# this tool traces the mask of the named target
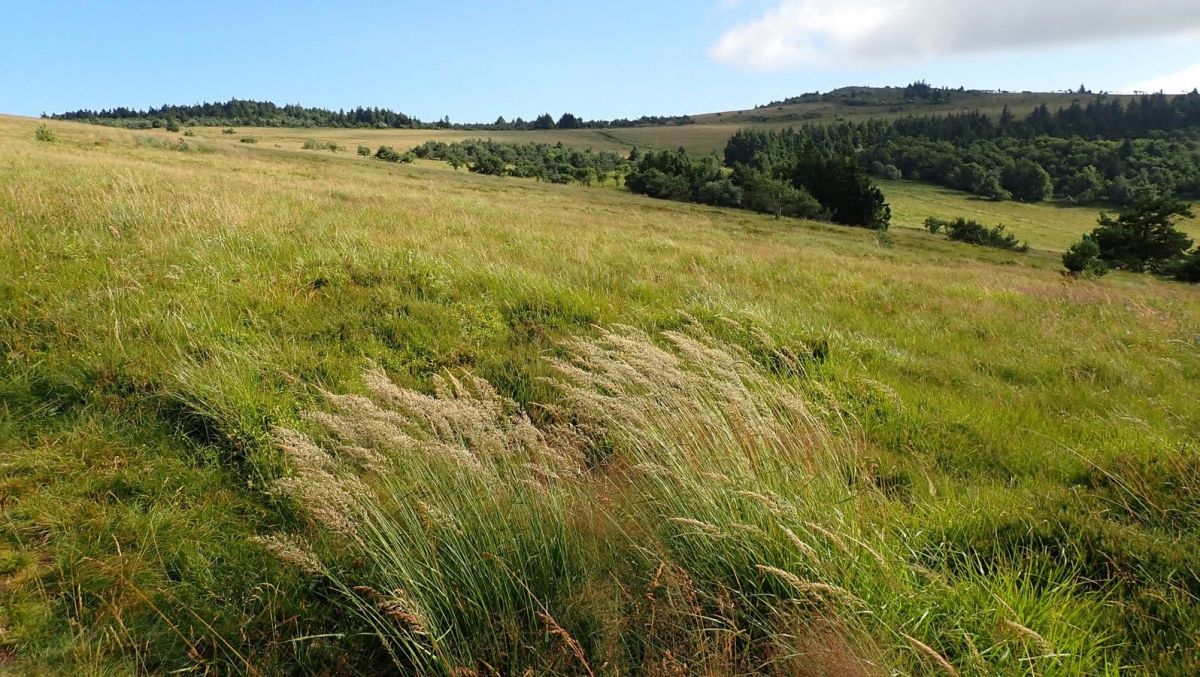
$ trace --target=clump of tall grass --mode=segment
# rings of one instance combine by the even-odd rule
[[[343,146],[334,142],[321,141],[319,140],[310,138],[304,141],[302,145],[302,149],[309,150],[327,150],[331,152],[339,152],[344,150]]]
[[[308,417],[322,433],[315,439],[291,430],[277,430],[276,438],[294,471],[274,487],[304,510],[320,535],[315,549],[291,536],[269,536],[263,545],[302,569],[321,572],[358,622],[372,629],[386,653],[402,668],[445,673],[474,670],[565,672],[741,672],[874,674],[893,668],[954,670],[955,660],[982,670],[1004,667],[1091,666],[1096,659],[1084,642],[1086,623],[1036,630],[1027,625],[1038,614],[998,611],[997,600],[1028,612],[1029,581],[940,574],[916,565],[885,497],[856,483],[856,437],[851,426],[817,403],[830,401],[814,384],[791,384],[763,376],[744,350],[719,343],[697,328],[653,338],[627,327],[565,342],[549,364],[562,404],[547,409],[541,428],[488,383],[471,375],[438,377],[432,395],[401,388],[376,368],[364,375],[365,396],[324,394],[328,407]],[[1056,609],[1074,608],[1055,598]]]

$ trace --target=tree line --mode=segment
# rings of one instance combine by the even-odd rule
[[[695,157],[682,150],[632,153],[630,159],[633,165],[625,182],[629,189],[652,197],[746,209],[781,216],[831,220],[836,223],[886,230],[890,222],[890,210],[882,193],[859,164],[845,157],[821,154],[775,144],[768,144],[752,153],[744,155],[726,155],[724,164],[714,156]],[[766,137],[779,136],[779,132],[766,132]]]
[[[1127,104],[1098,98],[1085,107],[1077,103],[1052,114],[1044,105],[1019,120],[1006,109],[997,120],[979,112],[806,126],[778,133],[748,129],[737,132],[726,145],[726,165],[733,165],[761,152],[853,157],[876,177],[924,180],[996,200],[1042,201],[1057,197],[1076,204],[1107,203],[1130,205],[1143,193],[1153,192],[1183,197],[1200,196],[1200,93],[1173,97],[1154,95],[1131,99]]]
[[[511,121],[501,117],[492,123],[453,124],[447,117],[437,121],[427,122],[406,114],[378,107],[336,111],[292,104],[280,106],[272,102],[232,99],[225,102],[204,103],[192,105],[168,105],[139,109],[121,107],[99,110],[82,109],[43,117],[133,128],[166,128],[184,126],[218,126],[370,128],[452,129],[475,130],[528,130],[627,127],[694,124],[690,116],[643,116],[637,119],[585,120],[571,113],[565,113],[557,119],[547,113],[528,121],[519,117]]]
[[[524,144],[506,143],[489,140],[469,140],[455,143],[431,141],[414,148],[411,152],[417,158],[448,162],[456,170],[464,166],[471,172],[488,175],[531,178],[546,182],[563,184],[572,182],[588,185],[605,182],[612,178],[617,179],[628,171],[628,161],[617,154],[568,147],[563,144],[528,143]]]

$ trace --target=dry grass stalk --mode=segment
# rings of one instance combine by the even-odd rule
[[[773,566],[761,565],[754,565],[756,569],[769,573],[781,579],[799,591],[818,596],[825,597],[834,596],[864,607],[864,602],[858,597],[849,591],[838,586],[824,583],[804,580],[785,570]]]
[[[352,589],[368,597],[375,605],[378,612],[382,615],[392,620],[415,636],[423,637],[428,635],[425,624],[420,614],[416,603],[402,590],[394,590],[391,595],[384,595],[369,586],[357,586]]]
[[[546,623],[550,633],[560,638],[566,645],[574,657],[579,663],[589,677],[594,677],[594,673],[588,662],[581,646],[575,638],[552,617],[549,613],[543,612],[538,612],[538,616],[542,621]]]
[[[255,536],[250,540],[264,547],[281,560],[294,566],[302,572],[312,574],[320,573],[325,569],[316,554],[308,543],[299,537],[286,534],[273,534],[265,536]]]
[[[931,659],[947,674],[956,677],[959,673],[949,661],[936,650],[912,636],[905,633],[900,633],[904,638],[917,649]]]
[[[1020,636],[1033,641],[1038,648],[1047,653],[1051,651],[1051,643],[1038,633],[1024,625],[1012,620],[1004,619],[999,622],[1000,626],[1011,631]]]
[[[817,555],[816,551],[810,546],[799,538],[791,529],[781,524],[780,528],[794,546],[808,557],[815,559]]]

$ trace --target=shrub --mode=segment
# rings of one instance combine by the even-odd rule
[[[724,207],[736,207],[742,204],[745,192],[728,178],[724,178],[703,184],[698,191],[699,202]]]
[[[55,142],[57,138],[53,131],[43,124],[38,127],[35,133],[35,136],[38,141],[49,142]]]
[[[195,133],[193,129],[188,129],[183,132],[183,136],[188,137],[195,137]]]
[[[362,145],[358,145],[356,151],[359,156],[368,157],[372,155],[371,149],[367,146]]]
[[[301,147],[306,150],[327,150],[331,152],[337,152],[345,149],[344,147],[339,145],[334,142],[325,142],[310,138],[304,141]]]
[[[1016,236],[1008,232],[1003,224],[989,228],[975,221],[959,217],[951,221],[929,217],[925,222],[926,229],[935,234],[944,231],[948,239],[974,245],[1023,252],[1029,249],[1028,245],[1020,243]]]
[[[375,153],[375,157],[380,160],[391,162],[398,162],[400,159],[400,154],[391,147],[386,145],[381,145]]]
[[[250,144],[254,144],[258,142],[256,137],[244,137],[240,139],[240,143]]]
[[[1175,264],[1171,266],[1170,272],[1173,278],[1183,282],[1196,283],[1200,283],[1200,247],[1181,258],[1177,260]]]
[[[165,124],[166,130],[170,132],[180,132],[180,126],[178,122],[174,119],[168,119]]]
[[[1108,267],[1106,263],[1100,259],[1100,247],[1091,236],[1085,235],[1080,241],[1072,245],[1062,256],[1063,264],[1067,271],[1073,275],[1085,275],[1093,277],[1100,277],[1107,273]]]
[[[232,135],[236,134],[236,130],[232,128],[226,128],[222,129],[222,134],[231,135]]]

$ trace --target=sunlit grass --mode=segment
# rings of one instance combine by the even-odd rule
[[[890,243],[858,230],[641,198],[619,191],[475,176],[434,162],[403,166],[299,147],[322,130],[255,130],[257,145],[201,130],[186,150],[138,142],[141,136],[178,136],[50,122],[55,141],[36,141],[38,121],[4,118],[0,124],[0,664],[43,671],[217,669],[335,670],[342,655],[372,656],[379,643],[340,611],[337,592],[281,563],[251,537],[302,530],[303,517],[268,489],[289,467],[272,441],[272,428],[304,426],[301,412],[321,407],[319,391],[359,392],[368,359],[405,388],[429,391],[433,375],[469,370],[544,425],[552,420],[541,406],[565,406],[546,356],[560,355],[563,341],[622,323],[654,336],[696,318],[716,339],[751,352],[757,370],[827,396],[846,426],[834,438],[854,467],[840,491],[874,499],[830,508],[832,523],[812,518],[827,496],[805,501],[806,519],[831,530],[845,526],[892,562],[917,562],[947,585],[909,581],[927,599],[905,602],[865,634],[897,665],[933,669],[904,634],[935,648],[964,672],[1045,664],[1020,661],[1039,641],[1019,630],[994,651],[957,635],[1000,637],[1004,619],[1025,626],[1066,656],[1061,664],[1185,673],[1195,668],[1197,509],[1197,464],[1200,307],[1194,287],[1119,272],[1098,281],[1064,279],[1054,247],[1085,223],[1050,218],[1075,211],[1036,207],[1049,225],[1037,230],[1000,218],[1036,249],[1026,254],[980,250],[899,226]],[[549,615],[586,649],[590,666],[622,652],[624,607],[607,605],[613,590],[564,587],[573,613]],[[632,543],[676,542],[675,562],[689,577],[738,590],[717,573],[750,572],[748,553],[784,552],[786,533],[767,540],[632,539]],[[667,484],[642,483],[629,495],[649,497],[643,521],[667,532],[681,524],[652,519],[674,514],[725,528],[718,488],[686,472]],[[892,187],[899,225],[986,204]],[[563,638],[527,605],[517,615],[548,634],[543,659],[566,671],[579,668]],[[762,337],[807,358],[803,376],[789,372],[761,346]],[[754,583],[781,594],[788,582],[756,568]],[[445,475],[439,500],[465,500],[455,478]],[[347,132],[343,145],[379,145],[369,133]],[[861,554],[828,566],[869,567],[875,558]],[[823,578],[877,603],[850,578]],[[736,490],[762,489],[763,479],[748,473]],[[648,585],[659,562],[639,568]],[[762,564],[798,573],[776,559]]]

